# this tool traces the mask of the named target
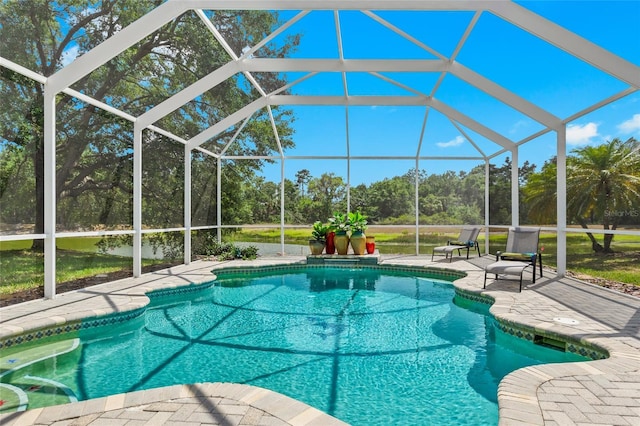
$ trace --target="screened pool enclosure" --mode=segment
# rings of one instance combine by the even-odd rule
[[[225,223],[225,213],[240,208],[228,193],[249,194],[243,179],[259,184],[260,204],[280,221],[258,224],[280,230],[281,252],[286,253],[284,229],[304,224],[288,214],[292,181],[302,183],[292,191],[304,192],[304,174],[337,176],[345,182],[344,207],[350,211],[364,205],[357,187],[402,176],[415,181],[402,225],[413,228],[417,255],[425,202],[421,172],[475,171],[483,182],[471,196],[481,201],[479,224],[485,228],[485,252],[489,252],[489,227],[520,225],[520,168],[528,162],[554,158],[557,165],[555,223],[542,225],[544,230],[557,233],[557,274],[566,274],[567,234],[585,232],[567,224],[566,161],[576,130],[604,138],[588,126],[627,107],[619,122],[636,117],[640,84],[640,42],[625,22],[636,22],[640,8],[625,2],[608,2],[607,13],[619,13],[617,23],[602,17],[603,28],[557,12],[552,2],[409,0],[168,0],[155,7],[149,2],[89,2],[80,9],[63,1],[51,6],[57,15],[21,12],[15,1],[3,5],[1,57],[4,122],[15,123],[2,134],[2,152],[42,139],[40,152],[15,163],[41,162],[11,168],[14,180],[31,167],[39,171],[24,198],[11,191],[11,182],[3,188],[3,231],[0,241],[42,240],[44,244],[45,297],[56,295],[56,248],[67,237],[133,236],[133,275],[142,275],[142,235],[160,232],[179,233],[184,239],[184,263],[191,263],[192,231],[216,230],[219,239],[224,229],[246,226],[240,211]],[[511,224],[491,221],[490,168],[508,158],[511,163],[509,213]],[[575,2],[575,10],[594,19],[596,2]],[[609,31],[635,38],[627,48],[602,35]],[[593,233],[640,235],[639,228],[623,230],[592,229]],[[163,216],[163,210],[181,209],[181,223]],[[57,36],[57,44],[42,42],[44,29]],[[91,217],[92,226],[73,226],[81,216]],[[157,190],[159,183],[175,182],[177,175],[181,185]],[[106,223],[115,212],[127,221]]]

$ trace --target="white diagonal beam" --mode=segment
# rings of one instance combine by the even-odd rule
[[[396,81],[384,75],[374,72],[370,73],[370,74],[397,87],[401,88],[418,96],[429,96],[413,88],[402,83]]]
[[[176,1],[169,1],[152,10],[135,21],[89,51],[75,59],[73,62],[49,77],[49,86],[57,93],[70,86],[130,47],[158,29],[173,19],[181,15],[188,9],[184,3]]]
[[[462,113],[434,98],[428,103],[434,108],[449,118],[458,122],[506,149],[513,149],[515,146],[514,142],[505,137],[504,136],[481,124]]]
[[[483,151],[474,141],[462,127],[456,122],[450,118],[449,119],[451,123],[462,135],[464,137],[469,141],[472,145],[483,157],[485,159],[487,158],[485,153]]]
[[[46,77],[40,74],[22,66],[4,57],[0,56],[0,67],[5,67],[20,74],[29,78],[39,83],[43,84],[47,81]]]
[[[361,12],[373,20],[374,20],[391,31],[397,34],[401,37],[412,43],[436,57],[443,60],[446,60],[446,57],[419,40],[382,18],[375,14],[367,10],[364,10]]]
[[[450,62],[454,62],[462,48],[465,44],[473,29],[482,15],[482,11],[477,11],[474,15],[469,23],[466,28],[465,31],[458,42],[449,60]],[[432,89],[430,96],[435,97],[443,82],[445,77],[446,77],[446,73],[441,73],[441,74]]]
[[[530,33],[577,57],[611,75],[635,87],[640,89],[640,68],[632,63],[585,39],[557,24],[550,21],[513,2],[496,2],[490,5],[489,10],[496,15],[508,21]]]
[[[240,71],[237,61],[231,61],[199,80],[147,111],[138,118],[138,122],[144,127],[154,123],[180,107],[201,95],[203,93],[229,78]]]
[[[547,127],[555,129],[561,125],[561,119],[557,117],[545,110],[513,93],[501,86],[464,66],[459,63],[455,62],[450,65],[450,72],[454,75],[518,111]]]
[[[224,156],[225,153],[232,144],[237,138],[246,125],[249,121],[252,115],[252,114],[245,118],[242,124],[236,131],[232,137],[223,148],[220,152],[220,157]]]
[[[258,110],[266,106],[267,104],[266,98],[261,97],[223,119],[217,123],[190,139],[188,145],[190,149],[194,149],[206,142],[213,137],[240,121],[246,118]]]

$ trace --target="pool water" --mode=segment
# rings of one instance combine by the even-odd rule
[[[274,275],[230,276],[215,281],[212,286],[187,295],[154,297],[140,323],[123,330],[112,329],[84,337],[76,349],[72,344],[59,355],[28,363],[2,378],[2,382],[20,386],[41,378],[49,383],[49,393],[60,396],[63,392],[50,390],[54,383],[61,385],[66,393],[81,400],[125,392],[183,383],[214,382],[234,382],[264,387],[295,398],[354,425],[489,425],[498,423],[497,386],[502,377],[517,368],[540,363],[585,360],[581,357],[541,347],[501,334],[493,325],[492,318],[480,309],[457,306],[451,283],[405,273],[374,269],[313,268]],[[29,408],[47,403],[37,389],[29,395]],[[21,354],[14,354],[12,360],[19,360]]]

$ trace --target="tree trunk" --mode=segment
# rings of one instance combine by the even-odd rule
[[[119,187],[122,176],[124,169],[125,163],[125,159],[120,159],[112,178],[111,186],[109,191],[107,191],[105,203],[99,217],[99,223],[106,225],[109,225],[110,215],[115,199],[116,194],[115,193],[116,189]]]
[[[613,240],[614,236],[613,234],[605,234],[604,237],[604,252],[607,253],[614,253],[614,252],[611,248],[611,244]],[[617,228],[617,224],[613,224],[611,227],[611,230],[615,230]],[[610,229],[607,227],[605,227],[605,229]]]
[[[610,216],[605,213],[603,219],[603,228],[606,230],[615,230],[617,226],[617,221],[615,217],[610,223]],[[603,238],[604,244],[603,249],[604,253],[614,253],[610,246],[613,239],[613,234],[604,234]],[[606,193],[606,199],[608,200],[610,192],[609,188],[607,186]],[[610,205],[607,201],[607,206]]]
[[[592,248],[594,252],[599,253],[605,252],[604,247],[599,243],[597,241],[591,232],[586,232],[587,235],[591,241],[592,245]],[[577,219],[580,224],[582,228],[587,230],[589,229],[583,217],[578,217]]]

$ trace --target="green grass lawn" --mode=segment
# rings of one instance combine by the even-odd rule
[[[584,234],[569,234],[567,238],[567,270],[597,277],[631,284],[640,285],[640,242],[637,237],[618,235],[614,238],[613,248],[616,253],[609,255],[598,255],[593,253],[589,239]],[[60,283],[117,271],[132,269],[132,258],[96,253],[95,244],[100,238],[65,238],[58,241],[57,262],[57,282]],[[19,291],[42,286],[44,274],[44,261],[43,254],[28,250],[32,241],[3,242],[0,245],[0,297]],[[375,228],[376,245],[381,254],[415,254],[415,233],[405,231],[387,230]],[[228,241],[263,242],[280,243],[280,229],[246,229],[233,235]],[[420,235],[420,254],[430,254],[433,246],[445,244],[448,239],[457,237],[457,233],[426,233]],[[544,266],[556,267],[556,236],[552,233],[542,233],[540,239],[540,245],[543,249]],[[287,229],[285,233],[285,243],[307,245],[310,237],[310,229]],[[506,234],[491,234],[490,247],[491,254],[505,247],[506,241]],[[163,262],[161,260],[143,259],[143,267]],[[484,247],[484,235],[482,233],[479,240],[481,251]]]
[[[88,238],[68,238],[60,239],[57,243],[56,281],[60,283],[123,270],[132,270],[132,258],[97,253],[95,244],[101,238]],[[0,297],[20,291],[35,288],[43,285],[44,277],[44,253],[28,250],[32,242],[29,240],[21,241],[1,242],[0,247]],[[143,267],[164,262],[161,260],[143,259],[142,263]]]

